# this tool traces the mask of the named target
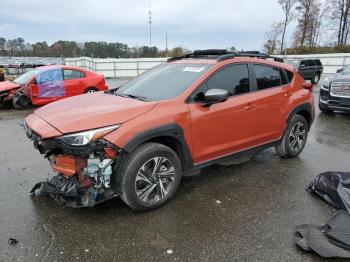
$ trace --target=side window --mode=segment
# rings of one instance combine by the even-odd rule
[[[288,79],[289,83],[293,80],[294,76],[295,75],[291,72],[287,70],[285,71]]]
[[[314,60],[307,60],[306,64],[308,65],[306,66],[315,66]]]
[[[260,65],[254,65],[254,69],[257,81],[257,84],[258,90],[262,90],[282,85],[281,77],[279,69],[270,66]]]
[[[207,80],[206,84],[207,86],[207,90],[216,88],[221,89],[227,90],[231,96],[234,95],[238,95],[250,92],[250,81],[248,68],[248,64],[239,64],[237,65],[231,65],[226,67],[222,69],[213,76]]]
[[[306,61],[307,60],[303,60],[300,62],[300,66],[307,66]]]
[[[281,80],[283,85],[289,84],[292,80],[294,76],[295,75],[291,72],[287,70],[281,69],[280,70]]]
[[[84,77],[84,73],[78,70],[64,69],[63,72],[64,76],[64,80],[77,79],[82,78]]]

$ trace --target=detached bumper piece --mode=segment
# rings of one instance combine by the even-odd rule
[[[64,205],[68,207],[78,208],[87,207],[91,207],[118,196],[115,192],[110,189],[98,190],[94,187],[85,188],[81,186],[77,178],[77,176],[65,177],[61,175],[56,175],[46,182],[40,182],[35,185],[30,192],[33,196],[38,189],[39,191],[39,195],[43,196],[47,195],[52,197],[59,203]]]
[[[329,220],[325,226],[305,225],[297,226],[295,236],[295,241],[298,246],[307,251],[313,251],[319,255],[326,258],[350,258],[350,214],[344,211],[339,211],[332,217]]]

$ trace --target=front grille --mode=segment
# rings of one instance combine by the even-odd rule
[[[331,96],[337,97],[341,97],[350,98],[350,82],[333,82],[331,85],[331,87],[330,92]]]

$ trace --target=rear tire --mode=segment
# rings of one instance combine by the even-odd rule
[[[315,85],[316,83],[317,85],[320,80],[320,74],[319,73],[315,73],[311,80],[311,83]]]
[[[307,140],[309,128],[308,124],[304,117],[300,115],[294,115],[290,120],[280,145],[276,146],[276,150],[282,157],[289,158],[293,158],[299,155],[303,150],[305,146]]]
[[[32,103],[30,98],[29,96],[22,92],[18,92],[13,96],[13,100],[12,102],[15,109],[27,109],[31,107],[32,107]]]
[[[149,210],[157,208],[161,206],[171,198],[173,197],[177,190],[180,183],[182,172],[182,167],[178,156],[173,150],[163,144],[155,143],[148,143],[138,147],[123,163],[120,174],[121,178],[121,185],[115,184],[119,179],[112,180],[112,188],[120,188],[122,200],[133,209],[138,210]]]
[[[93,87],[89,87],[91,88],[87,88],[84,92],[84,94],[93,93],[97,92],[99,90]]]

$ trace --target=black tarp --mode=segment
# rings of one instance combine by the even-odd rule
[[[350,172],[327,172],[319,175],[313,180],[307,188],[308,192],[313,192],[338,209],[343,210],[350,212]]]

